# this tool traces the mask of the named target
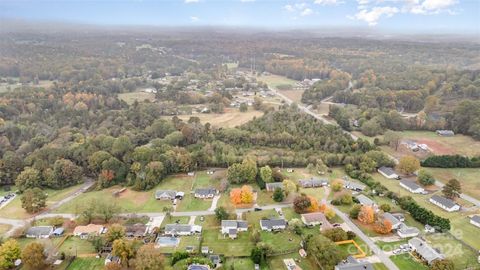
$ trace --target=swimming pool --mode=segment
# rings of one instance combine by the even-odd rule
[[[156,243],[158,246],[163,247],[176,247],[179,243],[180,239],[175,237],[158,237]]]

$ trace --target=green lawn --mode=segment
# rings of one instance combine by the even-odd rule
[[[388,270],[388,268],[382,263],[374,263],[373,266],[375,270]]]
[[[206,171],[200,171],[196,173],[195,177],[195,181],[193,189],[200,188],[206,188],[213,187],[219,190],[221,181],[213,178],[212,175],[207,175]],[[221,174],[223,170],[216,170],[215,173],[217,174]]]
[[[202,199],[198,199],[193,196],[195,195],[190,194],[186,194],[184,198],[182,200],[178,201],[178,204],[176,210],[177,212],[190,211],[195,211],[208,210],[212,204],[212,200],[210,199],[205,199],[207,200]]]
[[[274,252],[280,252],[293,250],[297,250],[301,248],[300,246],[301,238],[300,236],[288,230],[285,230],[280,232],[271,232],[261,231],[260,236],[261,234],[261,241],[266,243],[273,247]]]
[[[275,75],[269,75],[265,76],[261,75],[263,76],[257,76],[257,81],[260,81],[266,83],[269,87],[277,89],[276,88],[281,85],[286,85],[288,84],[293,86],[297,81],[293,80],[283,76]]]
[[[464,269],[468,266],[476,265],[478,267],[480,266],[476,263],[477,253],[466,247],[460,242],[453,238],[452,236],[444,234],[432,234],[426,236],[427,239],[432,246],[433,247],[438,249],[449,259],[453,261],[457,269]],[[478,240],[478,237],[472,237],[476,240]]]
[[[283,260],[286,259],[294,259],[297,265],[304,270],[310,270],[319,269],[314,263],[307,258],[301,258],[297,251],[295,253],[279,256],[272,257],[268,258],[268,264],[271,270],[283,269],[287,269],[285,265]]]
[[[261,230],[260,229],[260,225],[259,223],[262,218],[278,218],[279,216],[275,210],[271,209],[272,210],[253,211],[245,214],[247,220],[250,227]]]
[[[94,258],[76,258],[72,263],[67,269],[68,270],[100,270],[104,269],[104,261],[103,259],[99,259],[92,257]]]
[[[213,229],[204,229],[202,234],[203,238],[202,246],[208,246],[215,253],[222,254],[226,256],[249,256],[251,251],[254,246],[250,239],[250,228],[248,232],[242,232],[238,233],[238,238],[233,240],[223,236],[220,232],[219,228],[215,228]]]
[[[480,180],[479,182],[480,174],[480,170],[477,168],[424,168],[428,171],[431,172],[436,179],[444,183],[445,183],[449,180],[454,178],[460,181],[464,193],[473,197],[480,199]]]
[[[227,258],[224,265],[224,269],[246,270],[250,270],[254,269],[254,262],[249,258]],[[268,268],[263,267],[262,270],[267,270]]]
[[[400,269],[407,269],[424,270],[428,270],[427,266],[418,261],[408,253],[404,254],[392,256],[390,258],[399,268]]]
[[[177,220],[179,224],[188,224],[190,218],[187,216],[178,217],[174,216],[172,216],[168,218],[167,217],[165,218],[164,219],[161,226],[163,227],[167,224],[171,224],[176,222]]]
[[[72,255],[91,254],[96,253],[94,247],[90,241],[81,239],[78,237],[71,236],[60,246],[59,250],[60,252],[64,252],[68,255]]]

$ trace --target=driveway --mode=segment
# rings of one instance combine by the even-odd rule
[[[217,195],[213,198],[211,206],[209,209],[209,211],[213,211],[217,208],[217,204],[221,196],[222,195]]]

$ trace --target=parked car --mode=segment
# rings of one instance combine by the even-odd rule
[[[262,211],[262,209],[257,207],[253,209],[255,210],[253,211]]]

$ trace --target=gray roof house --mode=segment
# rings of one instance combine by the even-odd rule
[[[260,220],[260,225],[262,230],[269,231],[283,230],[286,228],[287,224],[286,219],[276,218],[274,219],[264,219]]]
[[[212,262],[214,267],[216,267],[221,263],[221,259],[219,255],[213,254],[208,256],[210,257],[209,258]]]
[[[344,187],[351,190],[356,191],[363,191],[366,187],[366,185],[350,181],[345,181],[344,183]]]
[[[432,203],[443,209],[448,212],[459,211],[460,209],[460,205],[456,204],[455,202],[447,198],[438,195],[434,195],[428,200]]]
[[[480,227],[480,216],[478,215],[474,215],[472,218],[471,216],[470,223],[475,226]]]
[[[105,260],[104,264],[106,265],[110,263],[114,263],[119,264],[121,263],[121,261],[120,257],[116,256],[114,256],[110,253],[110,255],[109,253],[105,259]]]
[[[30,228],[29,228],[26,233],[26,237],[29,238],[48,238],[53,232],[54,231],[53,226],[35,226]]]
[[[166,235],[176,236],[177,235],[192,235],[196,233],[201,233],[202,229],[202,227],[197,225],[181,224],[167,224],[164,231]]]
[[[266,183],[266,185],[265,186],[267,191],[273,192],[275,189],[279,188],[283,190],[283,183],[281,182],[274,182],[272,183]]]
[[[422,187],[415,183],[415,182],[403,179],[403,180],[400,181],[400,186],[404,188],[412,193],[424,193],[425,191]]]
[[[217,190],[213,188],[198,188],[200,189],[196,189],[194,193],[195,198],[199,198],[203,199],[208,198],[212,198],[217,194]]]
[[[177,194],[177,192],[173,190],[157,190],[155,193],[155,199],[160,200],[174,200]]]
[[[371,263],[367,262],[361,262],[351,256],[348,256],[347,259],[335,266],[334,270],[374,270],[374,269]]]
[[[237,233],[240,232],[249,230],[248,229],[248,224],[246,221],[238,220],[222,220],[221,225],[221,232],[224,236],[228,234],[231,239],[233,239],[237,237]]]
[[[333,227],[329,221],[327,219],[323,213],[319,212],[315,212],[313,213],[301,214],[301,219],[304,224],[308,226],[313,226],[320,225],[320,229],[323,231],[324,230],[332,229]]]
[[[399,177],[396,173],[393,168],[389,167],[386,167],[385,166],[378,168],[378,170],[377,171],[385,177],[391,179],[395,179]]]
[[[366,206],[375,206],[376,204],[375,202],[368,197],[362,194],[361,194],[357,196],[356,197],[356,198],[359,202],[361,205]]]
[[[436,130],[437,135],[442,136],[453,136],[455,135],[454,131],[450,130]]]
[[[444,257],[443,255],[430,246],[424,241],[419,238],[416,237],[409,240],[408,243],[411,248],[424,260],[429,264],[432,264],[435,260],[439,259],[443,259]]]
[[[388,220],[392,223],[392,229],[396,230],[397,229],[399,228],[402,223],[394,216],[390,213],[387,212],[383,214],[383,218],[387,219]]]
[[[311,188],[327,186],[328,184],[328,180],[324,179],[313,178],[309,179],[303,179],[299,180],[299,185],[304,188]]]
[[[402,223],[399,227],[397,231],[397,234],[402,238],[417,237],[420,232],[420,230],[419,229],[415,227],[411,227],[406,225]]]

